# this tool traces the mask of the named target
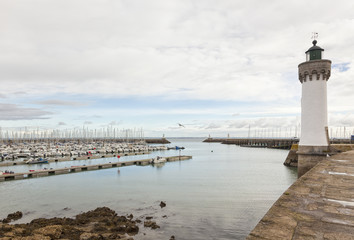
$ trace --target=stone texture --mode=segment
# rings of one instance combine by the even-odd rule
[[[74,218],[58,218],[56,217],[47,219],[43,218],[34,219],[30,223],[22,224],[16,224],[0,223],[0,240],[5,240],[9,239],[14,240],[37,240],[64,239],[77,240],[120,239],[130,239],[130,236],[136,235],[139,231],[139,227],[137,226],[137,222],[133,220],[133,215],[126,216],[118,216],[116,212],[106,207],[101,207],[91,211],[90,211],[79,214]],[[156,222],[151,222],[149,226],[154,229],[159,228]]]
[[[63,227],[60,225],[50,225],[52,226],[48,226],[41,228],[35,230],[34,233],[40,234],[42,235],[51,237],[51,239],[59,239],[62,233]]]
[[[300,178],[288,189],[284,193],[274,204],[249,235],[246,239],[293,239],[326,239],[330,240],[339,239],[354,239],[354,151],[351,151],[335,155],[320,162]]]
[[[287,157],[283,164],[286,166],[291,167],[297,167],[298,165],[298,156],[296,152],[298,151],[296,150],[291,149],[289,152]]]
[[[310,80],[310,81],[315,80],[319,80],[319,75],[322,74],[323,76],[323,80],[328,80],[331,74],[331,61],[329,60],[325,60],[321,59],[323,60],[316,60],[304,62],[300,64],[299,63],[298,69],[299,67],[299,79],[302,84],[306,80],[306,76],[309,76]],[[314,73],[316,77],[316,79],[313,79],[313,78]]]

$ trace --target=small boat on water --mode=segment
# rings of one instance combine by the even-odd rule
[[[54,168],[47,169],[49,168],[42,168],[44,169],[30,170],[28,171],[31,172],[37,172],[44,171],[51,170]]]
[[[152,159],[150,162],[152,164],[165,163],[167,161],[166,158],[157,156],[157,157]]]
[[[37,159],[29,159],[27,162],[26,160],[26,164],[45,164],[49,163],[47,159],[39,158]]]
[[[176,146],[174,147],[168,147],[168,150],[182,150],[186,148],[183,147]]]
[[[12,171],[6,170],[3,172],[4,171],[0,171],[0,175],[14,174],[14,172]]]

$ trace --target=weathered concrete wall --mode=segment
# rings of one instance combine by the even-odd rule
[[[248,240],[261,239],[270,239],[268,240],[285,239],[293,240],[302,239],[354,239],[354,151],[350,151],[335,155],[322,161],[296,181],[275,203],[250,234],[247,238]]]
[[[297,167],[298,165],[298,156],[296,153],[298,150],[298,144],[293,144],[290,150],[286,159],[283,164],[286,166],[293,167]],[[331,144],[329,148],[330,152],[330,154],[349,151],[354,150],[354,144]]]
[[[290,150],[289,151],[288,155],[286,159],[283,164],[286,166],[293,167],[297,167],[298,165],[298,155],[296,153],[298,149],[298,144],[293,144]]]

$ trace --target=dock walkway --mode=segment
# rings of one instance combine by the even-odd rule
[[[341,153],[322,161],[300,178],[290,187],[283,194],[274,204],[246,239],[250,240],[263,239],[275,240],[279,239],[283,240],[318,239],[324,239],[328,240],[335,239],[354,239],[354,150],[349,152]]]
[[[149,165],[152,159],[143,159],[141,160],[136,160],[105,163],[100,164],[90,165],[72,166],[67,168],[53,169],[38,170],[36,171],[19,173],[9,174],[0,175],[0,182],[4,181],[24,179],[40,177],[45,176],[49,176],[62,174],[66,174],[84,171],[104,169],[111,168],[129,166],[135,165],[142,166]],[[165,157],[168,162],[178,161],[191,159],[193,156],[173,156],[169,157]]]
[[[90,155],[74,156],[54,157],[45,158],[49,161],[47,162],[63,162],[67,161],[84,160],[96,159],[103,158],[109,158],[118,156],[124,156],[141,155],[148,154],[151,152],[131,152],[127,153],[109,154],[94,154]],[[26,162],[24,161],[8,161],[4,162],[0,162],[0,167],[5,166],[25,165],[26,165]]]

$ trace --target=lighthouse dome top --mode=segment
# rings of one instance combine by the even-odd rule
[[[315,40],[311,43],[313,43],[313,46],[306,51],[306,61],[317,60],[321,60],[322,58],[322,52],[325,50],[318,46],[316,46],[317,42],[317,40]]]

